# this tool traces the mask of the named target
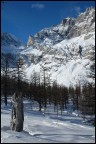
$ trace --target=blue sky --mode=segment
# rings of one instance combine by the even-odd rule
[[[80,12],[84,12],[86,8],[91,6],[95,7],[95,1],[44,1],[6,1],[5,4],[3,4],[1,11],[1,31],[4,32],[8,32],[13,34],[18,38],[24,42],[26,43],[28,39],[29,34],[35,35],[33,34],[35,34],[42,29],[48,27],[59,24],[63,18],[70,17],[77,17]]]

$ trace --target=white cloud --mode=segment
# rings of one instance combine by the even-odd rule
[[[74,10],[79,14],[81,9],[79,8],[81,7],[75,7]]]
[[[41,9],[45,8],[45,5],[44,4],[36,3],[34,4],[32,4],[31,8],[34,8]]]

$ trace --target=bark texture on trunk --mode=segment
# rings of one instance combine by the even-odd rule
[[[10,124],[11,130],[14,130],[19,132],[23,130],[24,115],[23,107],[23,103],[22,94],[20,93],[16,94],[15,92],[12,98],[12,107],[11,120]]]

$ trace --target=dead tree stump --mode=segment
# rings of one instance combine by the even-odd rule
[[[11,120],[10,124],[11,130],[14,130],[19,132],[23,130],[24,115],[23,107],[23,103],[22,94],[20,93],[16,94],[18,93],[14,93],[14,94],[12,98],[12,107]]]

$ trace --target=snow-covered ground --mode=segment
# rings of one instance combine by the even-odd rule
[[[85,125],[83,122],[83,119],[74,113],[73,114],[69,111],[64,111],[62,115],[57,116],[56,113],[53,112],[53,108],[50,105],[45,114],[42,111],[41,114],[38,110],[38,108],[37,104],[33,103],[33,104],[28,100],[24,100],[24,130],[21,132],[17,132],[10,130],[11,109],[11,104],[9,99],[8,101],[8,106],[5,106],[2,102],[1,109],[1,142],[4,143],[15,143],[13,142],[20,143],[95,143],[95,128],[92,126]]]

